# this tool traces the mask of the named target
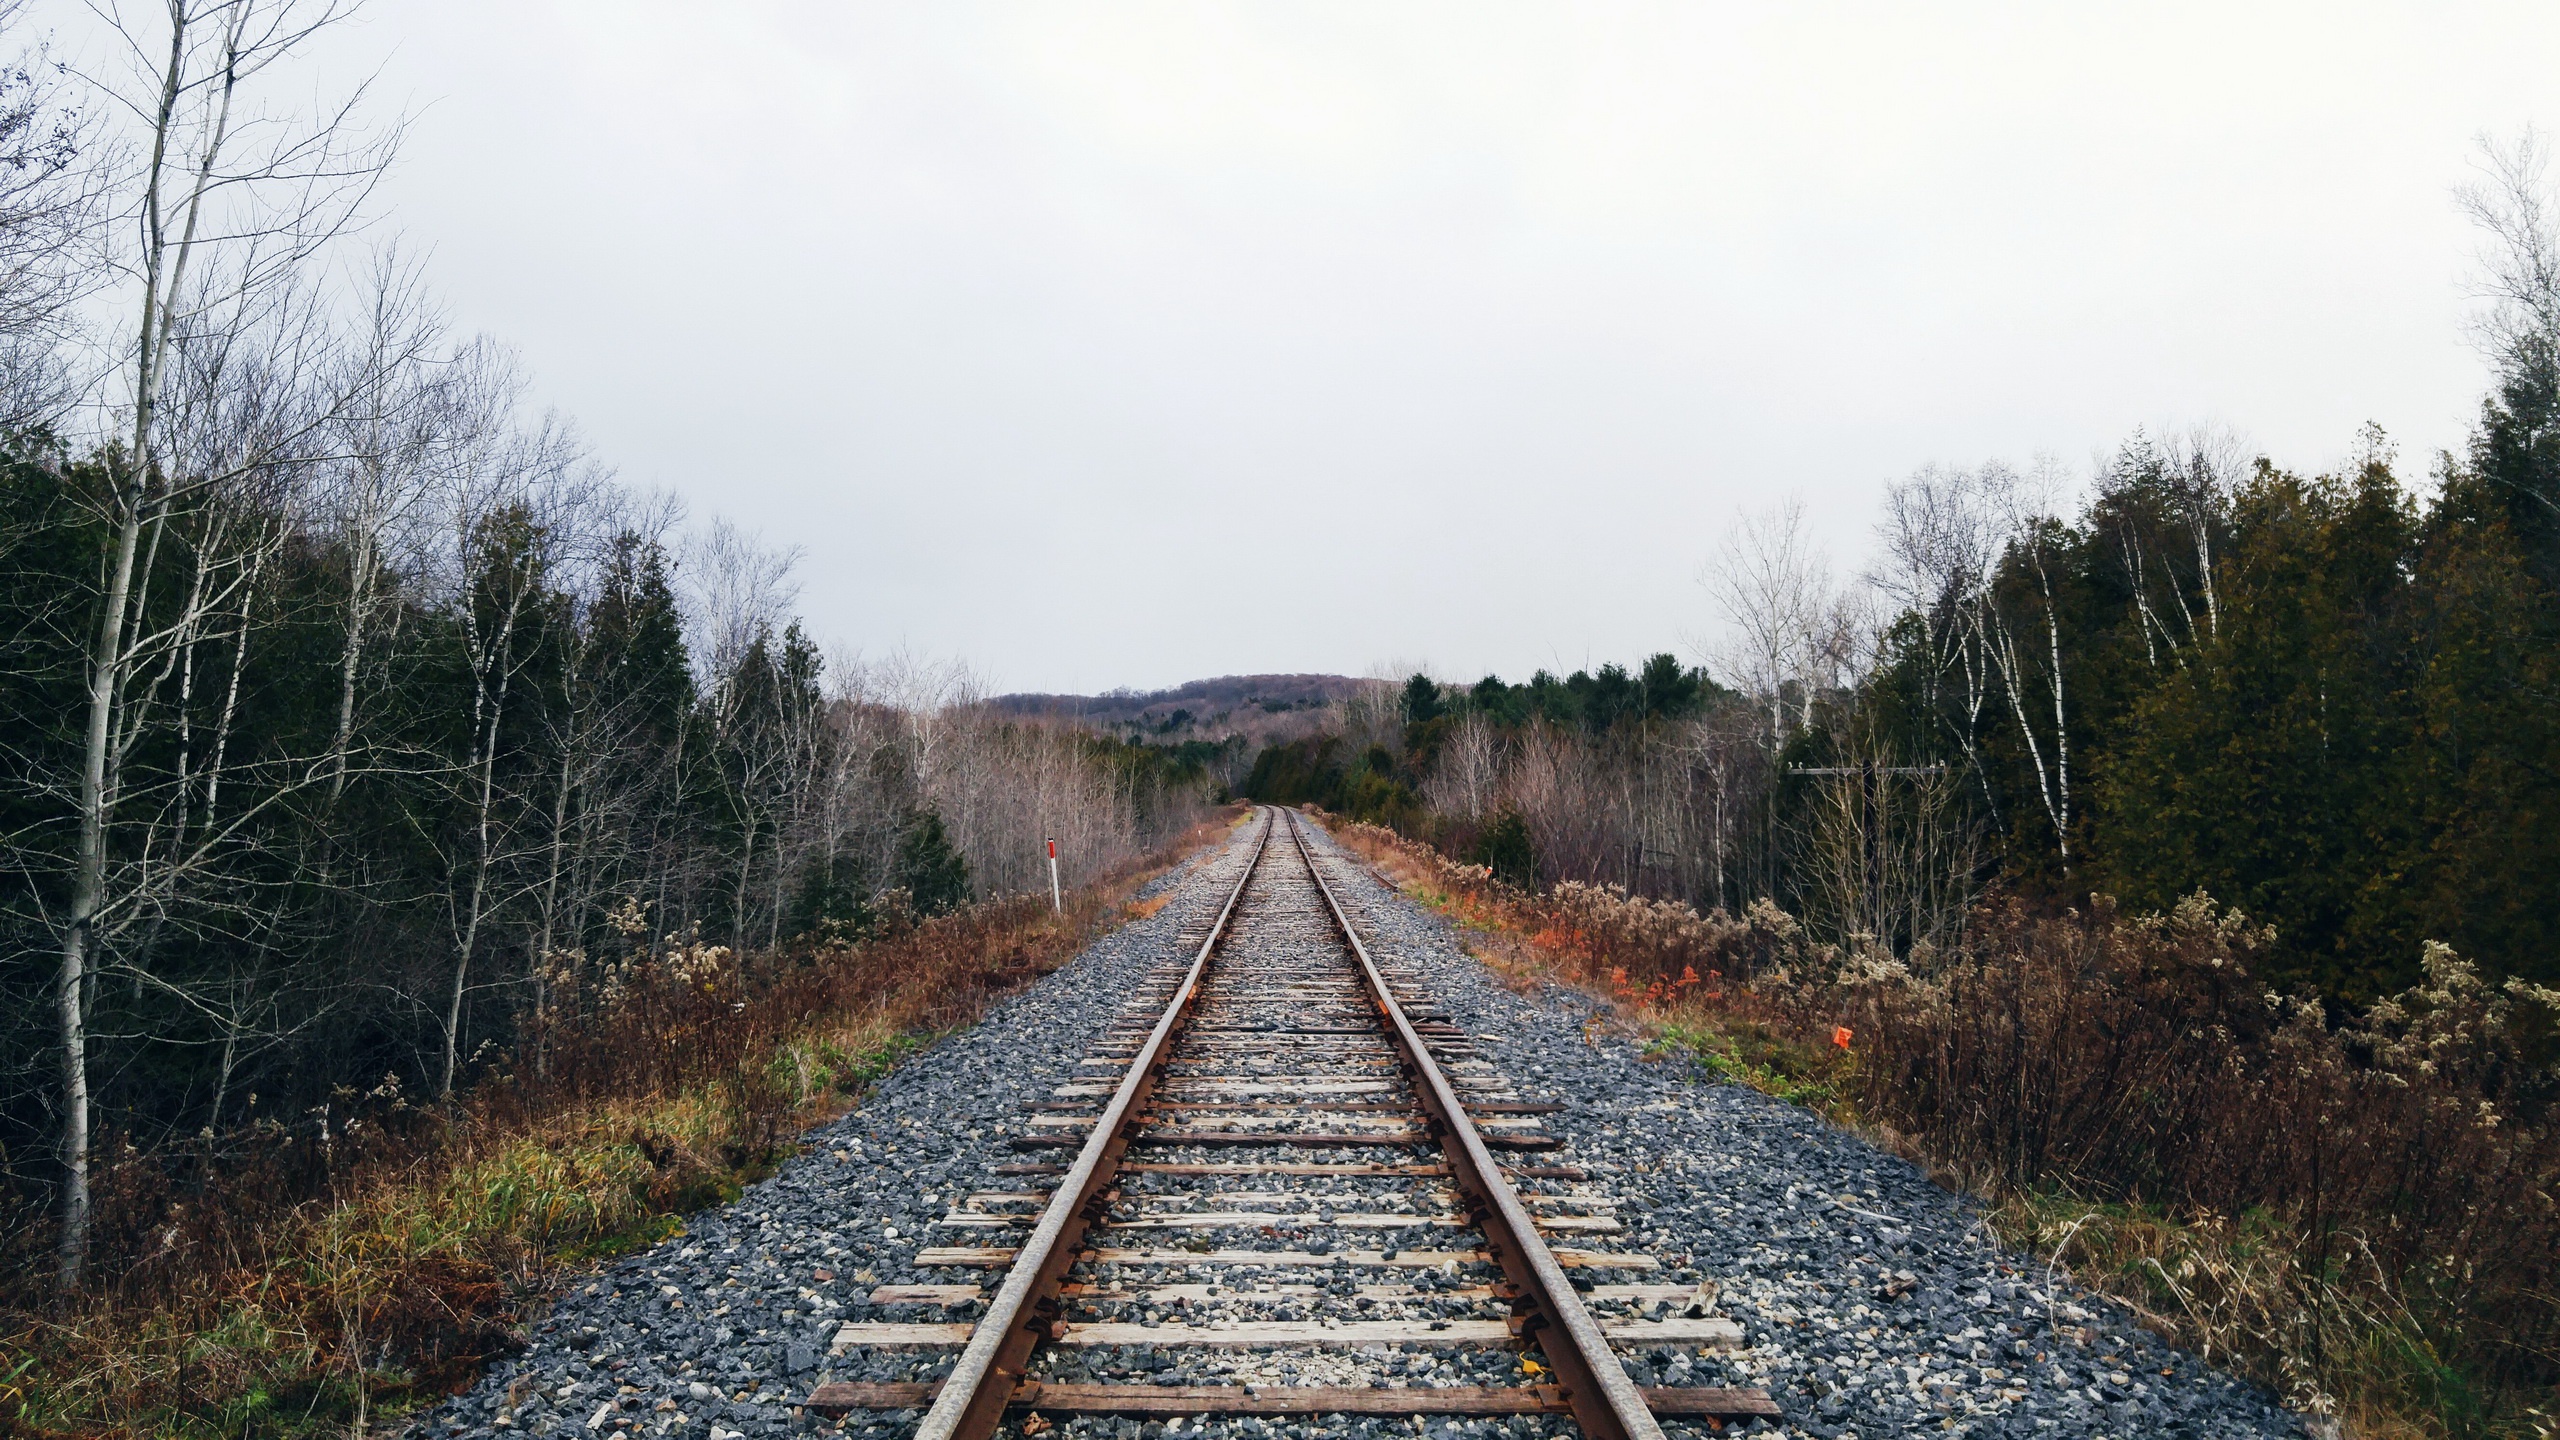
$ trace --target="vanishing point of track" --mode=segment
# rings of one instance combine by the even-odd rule
[[[1007,1268],[991,1298],[976,1285],[882,1287],[874,1306],[987,1304],[976,1325],[875,1322],[844,1325],[835,1346],[961,1347],[941,1383],[821,1385],[807,1403],[818,1414],[929,1407],[918,1440],[984,1440],[1014,1411],[1052,1414],[1481,1416],[1567,1413],[1594,1440],[1656,1440],[1659,1414],[1719,1418],[1779,1413],[1761,1390],[1636,1387],[1610,1345],[1733,1345],[1739,1327],[1712,1314],[1713,1290],[1695,1285],[1576,1285],[1569,1268],[1654,1271],[1652,1257],[1549,1247],[1546,1232],[1599,1236],[1619,1232],[1610,1198],[1584,1190],[1581,1170],[1499,1161],[1563,1146],[1535,1118],[1563,1107],[1521,1099],[1406,973],[1373,958],[1290,812],[1265,809],[1243,870],[1187,964],[1159,970],[1066,1085],[1036,1109],[1022,1149],[1076,1148],[1071,1163],[998,1166],[1022,1189],[969,1196],[943,1224],[1024,1233],[1018,1246],[948,1247],[921,1254],[922,1266]],[[1519,1383],[1494,1386],[1059,1384],[1032,1376],[1041,1346],[1337,1348],[1378,1344],[1534,1350]],[[1286,1236],[1290,1249],[1142,1249],[1136,1241],[1192,1228]],[[1360,1231],[1450,1230],[1454,1243],[1429,1249],[1361,1249]],[[1124,1276],[1200,1265],[1227,1283],[1131,1285]],[[1144,1323],[1115,1319],[1137,1306]]]

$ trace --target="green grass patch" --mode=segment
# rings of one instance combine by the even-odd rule
[[[768,1081],[798,1095],[804,1104],[827,1093],[855,1099],[911,1055],[940,1038],[942,1032],[910,1032],[868,1028],[856,1031],[812,1036],[780,1045],[766,1063]]]
[[[1837,1061],[1810,1047],[1749,1024],[1729,1025],[1698,1017],[1661,1022],[1643,1053],[1648,1060],[1672,1060],[1684,1055],[1699,1069],[1721,1081],[1740,1084],[1839,1120],[1845,1118]]]
[[[567,1248],[558,1257],[563,1264],[580,1268],[606,1262],[676,1237],[684,1232],[684,1211],[665,1211],[637,1220],[619,1229]],[[707,1208],[743,1193],[743,1186],[730,1183],[713,1185],[708,1192],[713,1198],[700,1208]]]

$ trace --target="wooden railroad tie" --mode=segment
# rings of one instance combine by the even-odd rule
[[[1408,963],[1374,957],[1292,816],[1269,811],[1214,923],[1183,938],[1201,941],[1177,983],[1151,976],[1069,1074],[991,1144],[1071,1162],[1003,1164],[994,1173],[1058,1179],[957,1195],[939,1224],[1021,1245],[929,1247],[914,1258],[919,1268],[1004,1273],[984,1284],[880,1284],[869,1300],[890,1313],[937,1309],[952,1321],[986,1307],[977,1323],[866,1320],[834,1325],[829,1353],[947,1351],[945,1382],[820,1385],[803,1403],[810,1415],[923,1410],[917,1440],[993,1440],[1009,1411],[1173,1417],[1213,1415],[1568,1416],[1593,1440],[1662,1440],[1656,1417],[1779,1417],[1765,1390],[1637,1386],[1619,1358],[1630,1347],[1734,1348],[1745,1339],[1737,1321],[1715,1314],[1712,1284],[1626,1284],[1664,1270],[1662,1257],[1557,1247],[1550,1232],[1625,1233],[1611,1196],[1519,1194],[1510,1180],[1586,1178],[1576,1167],[1515,1164],[1513,1154],[1566,1147],[1534,1118],[1569,1111],[1561,1100],[1531,1099],[1477,1051],[1469,1035]],[[1446,1387],[1377,1379],[1348,1386],[1045,1384],[1031,1378],[1041,1346],[1107,1355],[1115,1350],[1452,1349],[1539,1354],[1547,1369],[1522,1361],[1522,1384]],[[1232,948],[1209,970],[1284,826],[1312,895],[1339,944],[1320,964],[1303,944],[1260,957]],[[1117,1210],[1121,1172],[1192,1176],[1402,1176],[1446,1182],[1382,1197],[1279,1190],[1130,1192],[1135,1212]],[[1255,1318],[1258,1301],[1326,1295],[1397,1301],[1424,1291],[1471,1302],[1461,1316]],[[1498,1266],[1500,1279],[1462,1287],[1402,1282],[1396,1272],[1427,1268],[1453,1276],[1469,1264]],[[1101,1318],[1134,1300],[1166,1305],[1176,1323]],[[1425,1226],[1455,1232],[1431,1250],[1384,1247]],[[1203,1263],[1226,1267],[1246,1284],[1193,1283],[1184,1273]],[[1141,1161],[1170,1147],[1204,1149],[1234,1160]],[[1267,1248],[1211,1248],[1229,1232],[1259,1231]],[[1246,1303],[1236,1318],[1188,1307],[1230,1295]],[[1368,1231],[1373,1250],[1342,1249],[1331,1233]],[[1636,1312],[1606,1319],[1589,1307],[1604,1302]],[[1082,1263],[1102,1267],[1088,1279],[1068,1278]]]
[[[1503,1348],[1519,1344],[1510,1321],[1500,1319],[1398,1320],[1366,1321],[1239,1321],[1209,1326],[1106,1321],[1057,1323],[1049,1333],[1048,1344],[1076,1348],[1139,1346],[1200,1348],[1341,1347],[1387,1344],[1427,1347]],[[1639,1346],[1666,1345],[1735,1346],[1743,1339],[1740,1325],[1727,1317],[1710,1316],[1644,1320],[1604,1320],[1600,1326],[1610,1341]],[[859,1347],[875,1349],[919,1349],[964,1346],[976,1326],[968,1323],[869,1321],[844,1323],[831,1343],[831,1354]]]
[[[1510,1415],[1571,1413],[1562,1391],[1557,1386],[1366,1387],[1075,1385],[1024,1382],[1015,1388],[1007,1408],[1069,1414],[1170,1415]],[[1776,1417],[1782,1412],[1763,1390],[1707,1387],[1643,1387],[1639,1393],[1656,1416],[1723,1418]],[[858,1383],[836,1382],[818,1386],[803,1403],[811,1413],[832,1419],[856,1410],[891,1411],[924,1408],[939,1391],[940,1383]]]
[[[1098,1264],[1189,1266],[1196,1263],[1302,1267],[1328,1266],[1402,1268],[1439,1268],[1450,1262],[1469,1264],[1488,1260],[1484,1250],[1399,1249],[1395,1251],[1338,1249],[1325,1251],[1218,1249],[1209,1250],[1100,1248],[1089,1253]],[[914,1262],[918,1268],[1004,1268],[1013,1264],[1019,1253],[1018,1247],[951,1246],[922,1248]],[[1549,1247],[1554,1257],[1563,1268],[1650,1270],[1660,1269],[1658,1260],[1651,1255]]]
[[[1357,1176],[1447,1176],[1450,1172],[1446,1163],[1428,1162],[1409,1164],[1332,1163],[1198,1163],[1130,1162],[1121,1167],[1129,1172],[1200,1176],[1224,1175]],[[1578,1181],[1589,1179],[1589,1172],[1574,1166],[1505,1166],[1504,1173],[1515,1178]],[[1055,1176],[1063,1173],[1066,1167],[1053,1164],[1017,1162],[991,1167],[991,1174],[1017,1176]]]
[[[1419,1130],[1375,1133],[1305,1133],[1169,1131],[1142,1132],[1130,1140],[1131,1146],[1185,1146],[1396,1147],[1433,1146],[1439,1142],[1427,1132]],[[1548,1150],[1562,1148],[1565,1142],[1554,1136],[1495,1134],[1481,1136],[1487,1148],[1511,1150]],[[1086,1139],[1080,1134],[1012,1136],[1007,1142],[1014,1150],[1081,1149]]]

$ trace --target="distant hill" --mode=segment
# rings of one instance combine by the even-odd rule
[[[1173,688],[1143,692],[1120,688],[1100,695],[1012,694],[995,697],[986,704],[1008,715],[1068,722],[1120,737],[1162,743],[1242,737],[1252,746],[1295,738],[1321,728],[1330,707],[1337,701],[1380,685],[1379,681],[1320,674],[1277,674],[1222,677],[1192,681]]]

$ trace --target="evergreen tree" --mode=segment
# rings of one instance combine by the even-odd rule
[[[1408,725],[1423,725],[1439,717],[1443,710],[1439,687],[1425,675],[1415,674],[1408,681],[1403,689],[1402,706]]]
[[[2136,907],[2165,910],[2183,893],[2202,889],[2275,927],[2289,975],[2343,999],[2370,998],[2413,977],[2419,949],[2391,864],[2406,844],[2395,774],[2411,735],[2399,692],[2397,632],[2416,517],[2387,466],[2375,459],[2350,478],[2306,481],[2268,469],[2240,497],[2236,540],[2226,571],[2221,627],[2191,660],[2135,702],[2124,735],[2102,758],[2096,851],[2112,888]]]
[[[933,915],[953,911],[970,902],[971,892],[967,863],[950,842],[942,818],[933,810],[923,810],[911,816],[899,843],[894,872],[895,883],[906,890],[918,914]]]
[[[1637,681],[1641,691],[1643,713],[1650,719],[1680,718],[1693,713],[1703,701],[1709,683],[1703,671],[1684,669],[1674,655],[1665,652],[1653,655],[1643,665]]]
[[[1504,808],[1478,836],[1468,855],[1470,862],[1487,866],[1498,880],[1524,888],[1534,887],[1538,878],[1534,843],[1526,821],[1516,810]]]
[[[681,613],[672,587],[664,547],[628,530],[614,536],[588,624],[586,640],[593,657],[589,667],[602,705],[624,716],[636,739],[666,745],[676,737],[695,699],[690,657],[684,640]]]

